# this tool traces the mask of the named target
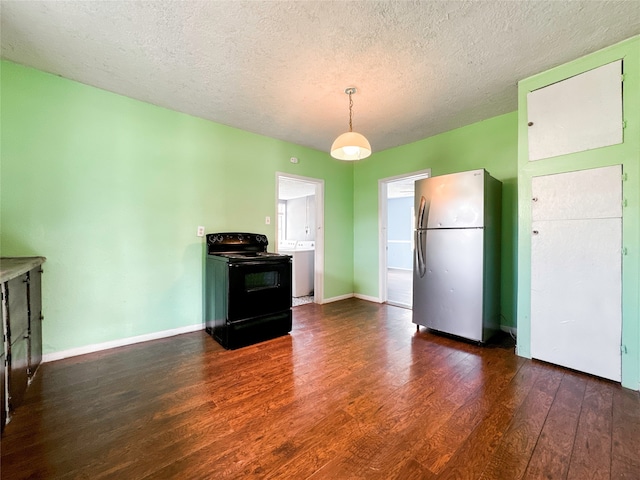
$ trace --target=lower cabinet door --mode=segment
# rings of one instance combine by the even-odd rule
[[[618,218],[603,219],[559,220],[533,222],[532,227],[537,233],[532,237],[531,330],[531,353],[534,358],[619,382],[621,378],[622,280],[621,248],[622,242],[622,219]]]
[[[21,337],[14,341],[11,346],[11,360],[9,376],[9,405],[11,411],[21,404],[28,384],[28,366],[29,338]]]

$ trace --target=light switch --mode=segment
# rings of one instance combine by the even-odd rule
[[[266,216],[265,219],[265,224],[268,225],[272,222],[271,221],[270,216]]]

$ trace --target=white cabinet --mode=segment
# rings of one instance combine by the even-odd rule
[[[527,100],[529,160],[532,161],[622,143],[623,139],[622,94],[622,59],[528,93]]]
[[[560,174],[537,177],[532,178],[532,221],[550,220],[588,219],[622,217],[621,166],[617,166],[597,168],[577,171]]]
[[[531,357],[617,381],[621,381],[621,334],[622,312],[621,292],[622,198],[622,172],[621,165],[601,168],[536,177],[532,181],[531,320]]]

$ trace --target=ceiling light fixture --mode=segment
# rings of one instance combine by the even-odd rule
[[[344,92],[349,95],[349,131],[339,136],[333,143],[331,149],[331,156],[337,159],[351,161],[363,159],[371,155],[372,151],[369,141],[362,135],[352,131],[352,112],[353,102],[351,96],[357,92],[356,87],[347,87]]]

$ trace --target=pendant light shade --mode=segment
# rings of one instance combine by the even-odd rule
[[[340,160],[353,161],[366,158],[371,155],[372,151],[369,141],[361,134],[352,131],[352,111],[353,103],[351,95],[356,93],[356,87],[349,87],[344,92],[349,95],[349,131],[340,135],[333,143],[331,149],[331,156]]]
[[[342,134],[333,142],[331,149],[331,156],[338,159],[350,161],[363,159],[371,155],[371,147],[367,139],[359,133],[350,131]]]

